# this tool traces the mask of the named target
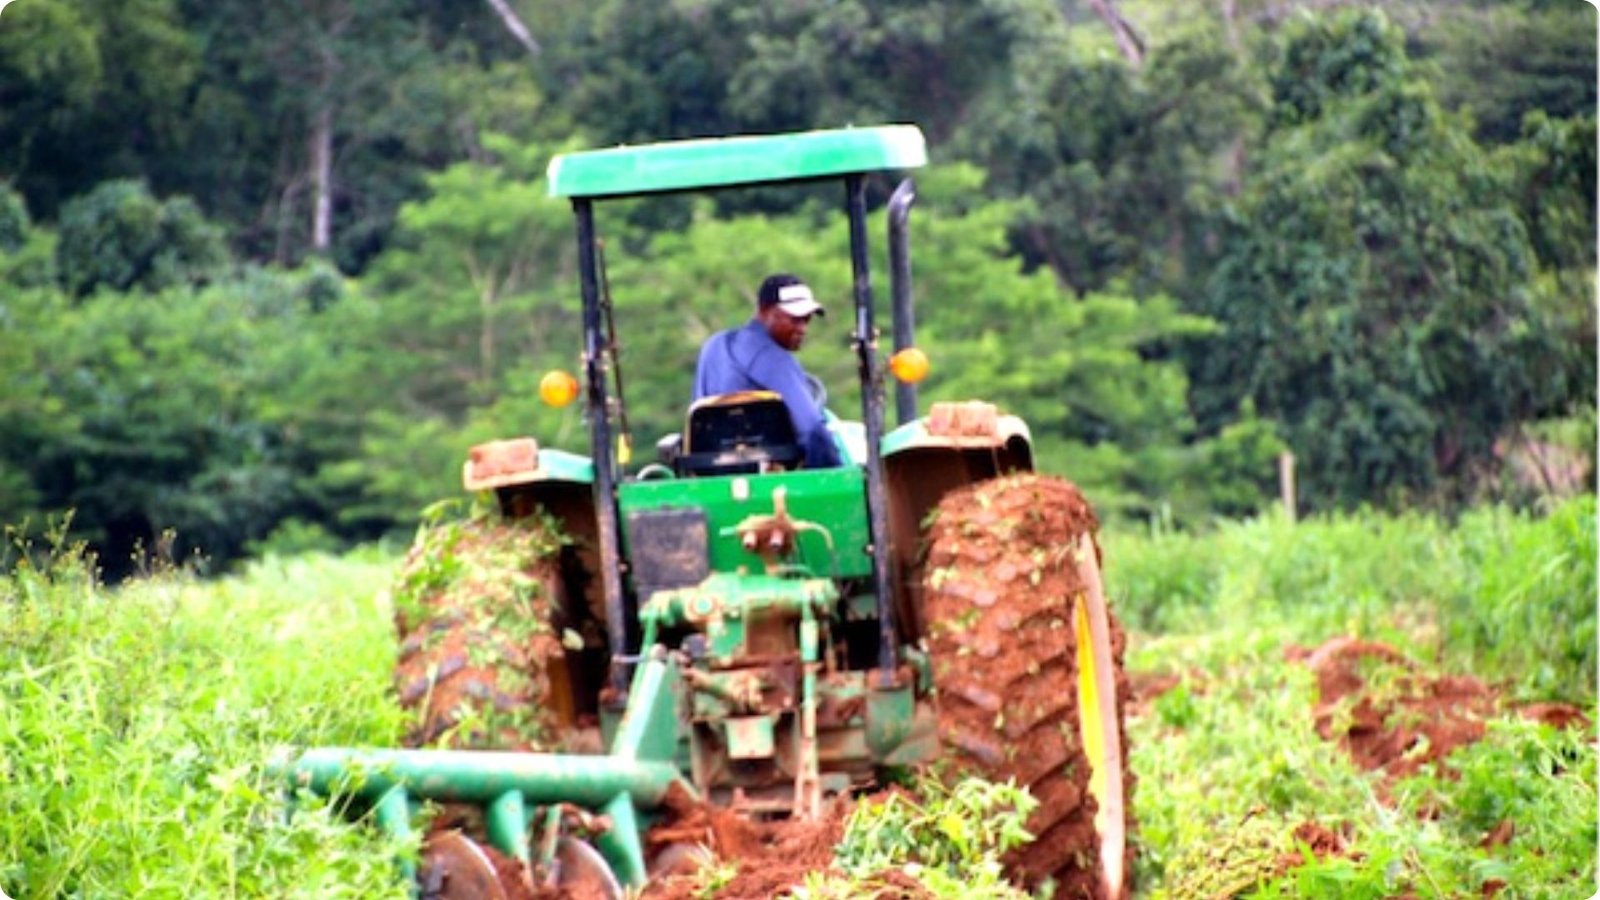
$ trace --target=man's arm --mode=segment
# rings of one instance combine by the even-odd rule
[[[780,394],[790,414],[798,440],[806,451],[806,466],[814,468],[836,467],[842,465],[839,449],[821,411],[813,400],[802,369],[791,353],[774,346],[761,352],[752,360],[749,375],[763,387]]]

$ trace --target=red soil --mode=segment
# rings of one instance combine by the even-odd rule
[[[1291,647],[1288,658],[1306,663],[1317,675],[1320,698],[1314,712],[1317,732],[1325,739],[1338,742],[1364,770],[1383,772],[1390,780],[1414,774],[1425,765],[1433,764],[1447,777],[1451,774],[1444,761],[1452,751],[1482,739],[1487,722],[1505,709],[1498,690],[1474,677],[1455,675],[1430,676],[1421,672],[1413,661],[1386,644],[1339,636],[1310,651]],[[1522,715],[1560,727],[1588,724],[1586,717],[1574,706],[1540,702],[1519,708]]]
[[[712,807],[693,800],[679,788],[667,798],[667,816],[646,834],[647,851],[654,856],[672,846],[682,844],[702,847],[718,861],[734,865],[735,873],[714,895],[721,900],[766,900],[803,883],[808,873],[829,869],[851,807],[848,801],[840,800],[825,809],[817,821],[755,822],[732,810]],[[662,874],[651,881],[641,896],[649,900],[690,900],[703,896],[704,879],[694,871]]]

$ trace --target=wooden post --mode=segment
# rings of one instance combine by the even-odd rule
[[[1285,451],[1278,457],[1278,469],[1281,501],[1288,519],[1292,523],[1297,520],[1297,503],[1295,481],[1295,455],[1291,452]]]

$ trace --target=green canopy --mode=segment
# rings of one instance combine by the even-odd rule
[[[916,168],[926,164],[925,138],[915,125],[896,125],[826,130],[767,136],[744,136],[656,143],[558,155],[550,162],[547,175],[551,197],[611,197],[704,188],[813,179],[880,170]]]

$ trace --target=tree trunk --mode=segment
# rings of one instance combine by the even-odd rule
[[[1141,67],[1145,49],[1143,41],[1131,24],[1120,13],[1111,0],[1089,0],[1089,5],[1112,31],[1122,55],[1136,68]]]
[[[515,40],[525,48],[534,57],[541,55],[542,49],[525,24],[517,15],[506,0],[488,0],[489,5],[493,8]]]
[[[1237,55],[1240,49],[1240,43],[1236,20],[1237,13],[1236,0],[1223,0],[1222,6],[1225,31],[1230,48]]]
[[[331,192],[332,144],[333,118],[331,104],[324,103],[318,110],[315,117],[311,138],[310,155],[314,190],[312,236],[312,248],[315,253],[325,254],[331,244],[331,221],[332,209]]]

